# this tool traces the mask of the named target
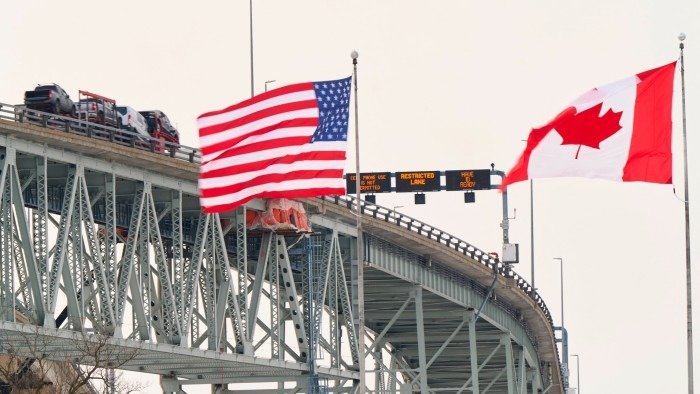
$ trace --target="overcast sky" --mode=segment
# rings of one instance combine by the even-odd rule
[[[359,50],[359,89],[361,161],[362,171],[439,170],[486,168],[494,162],[497,169],[509,170],[521,151],[530,129],[546,123],[586,90],[670,62],[679,57],[677,35],[687,33],[687,90],[691,225],[693,254],[700,259],[700,160],[698,104],[699,93],[700,1],[487,2],[483,1],[258,1],[254,2],[254,51],[255,93],[263,92],[265,80],[275,80],[271,87],[297,82],[342,78],[352,73],[350,50]],[[685,261],[683,205],[668,185],[628,184],[581,179],[535,180],[535,281],[558,325],[561,319],[559,265],[552,257],[564,258],[565,312],[571,352],[580,354],[583,393],[680,393],[686,391]],[[195,118],[204,112],[225,107],[250,96],[250,48],[248,1],[24,1],[5,2],[2,8],[0,74],[0,103],[22,103],[23,92],[39,83],[58,83],[76,99],[80,89],[98,93],[140,110],[161,109],[178,125],[183,144],[198,146]],[[379,195],[377,203],[400,211],[443,229],[487,251],[500,251],[500,196],[494,191],[477,193],[475,204],[464,204],[461,192],[430,193],[425,206],[415,206],[411,194]],[[520,182],[509,189],[510,206],[518,210],[511,227],[511,241],[520,243],[521,263],[515,270],[530,279],[529,184]],[[683,195],[680,95],[679,74],[674,102],[674,178],[678,194]],[[700,305],[700,267],[695,265],[695,305]],[[354,171],[354,153],[348,152],[348,170]]]

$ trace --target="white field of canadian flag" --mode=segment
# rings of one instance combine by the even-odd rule
[[[676,61],[591,90],[582,95],[545,126],[531,130],[524,152],[504,180],[501,189],[512,183],[533,178],[560,177],[585,177],[627,182],[637,181],[667,184],[672,183],[671,116],[673,85]]]

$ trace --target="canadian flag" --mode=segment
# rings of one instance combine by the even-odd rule
[[[512,183],[533,178],[556,177],[578,177],[597,178],[627,182],[637,181],[668,184],[672,182],[671,115],[673,84],[676,62],[668,64],[591,90],[581,96],[545,126],[531,130],[524,153],[505,178],[501,186],[501,190]]]

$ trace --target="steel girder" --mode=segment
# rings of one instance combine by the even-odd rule
[[[147,356],[127,369],[164,373],[177,381],[225,384],[253,375],[286,389],[294,383],[301,391],[313,390],[304,375],[316,371],[319,391],[348,392],[361,354],[374,359],[372,391],[518,392],[541,389],[549,383],[537,360],[536,352],[523,327],[510,324],[497,305],[488,302],[481,320],[472,320],[469,307],[480,304],[479,289],[447,277],[425,265],[424,258],[369,236],[366,245],[365,289],[369,348],[359,351],[352,318],[353,308],[345,272],[351,267],[353,233],[350,225],[327,219],[314,221],[322,231],[300,241],[275,234],[252,234],[246,231],[245,212],[224,216],[200,214],[195,193],[175,181],[134,169],[125,171],[92,159],[56,153],[42,146],[19,152],[8,145],[2,163],[0,214],[0,244],[2,289],[2,311],[19,310],[37,324],[52,328],[58,310],[65,310],[69,319],[58,331],[46,333],[60,339],[67,329],[113,334],[118,346],[141,344],[148,348]],[[155,369],[152,360],[173,351],[181,361],[170,360],[168,373]],[[213,364],[193,363],[187,352],[171,350],[173,345]],[[3,319],[12,322],[16,317],[5,312]],[[225,377],[212,368],[227,369]],[[238,355],[222,361],[225,354]],[[22,208],[31,207],[29,216]]]
[[[270,233],[260,236],[268,245],[256,261],[248,253],[249,243],[258,248],[259,242],[247,239],[243,216],[236,217],[202,214],[195,210],[197,196],[151,182],[151,178],[133,179],[88,167],[84,158],[71,163],[57,161],[46,156],[23,152],[18,155],[14,148],[8,147],[1,151],[0,198],[0,266],[2,321],[14,323],[20,314],[36,325],[63,331],[104,334],[153,346],[147,353],[158,357],[160,346],[177,346],[194,350],[193,356],[202,357],[197,351],[212,350],[203,357],[218,358],[218,353],[231,353],[249,357],[224,362],[252,377],[273,367],[282,378],[269,377],[269,382],[292,381],[306,382],[309,369],[311,339],[306,329],[309,321],[318,330],[312,354],[317,355],[319,347],[332,342],[333,366],[319,365],[314,372],[323,381],[333,381],[342,392],[358,375],[347,368],[358,349],[347,353],[348,360],[341,362],[340,329],[349,324],[337,315],[352,316],[337,234],[313,236],[332,240],[318,251],[333,263],[317,262],[333,279],[337,297],[329,303],[340,323],[332,337],[323,333],[322,324],[324,299],[318,292],[329,282],[313,277],[313,287],[305,289],[301,286],[297,255],[289,255],[287,237]],[[172,363],[169,374],[177,379],[204,379],[217,373],[195,368],[185,354],[180,367]],[[144,362],[124,368],[156,372],[152,363]],[[305,299],[314,299],[311,310],[305,312],[302,307]],[[299,245],[306,248],[311,240],[307,237]],[[7,333],[23,331],[9,326]],[[228,374],[232,382],[239,376]],[[354,332],[345,329],[346,338]],[[270,346],[252,346],[267,342]]]

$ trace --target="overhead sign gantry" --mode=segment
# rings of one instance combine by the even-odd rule
[[[487,190],[492,189],[491,176],[495,174],[492,169],[469,169],[471,170],[425,171],[379,172],[360,173],[360,185],[361,193],[367,194],[366,199],[372,202],[374,198],[373,194],[393,192],[402,192],[419,193],[445,190],[449,191],[460,191],[471,192],[477,190]],[[346,189],[348,194],[356,194],[356,174],[347,174],[346,179]],[[465,196],[465,202],[473,202],[475,200],[467,201]]]
[[[360,173],[360,191],[364,196],[364,200],[376,205],[376,194],[393,192],[406,193],[414,193],[414,204],[425,204],[426,200],[425,192],[444,191],[464,191],[464,203],[475,203],[475,191],[496,189],[501,185],[491,183],[491,176],[506,176],[503,172],[495,170],[493,163],[491,169],[473,169],[440,171],[436,170],[420,171],[376,172]],[[503,192],[503,220],[501,224],[503,231],[503,261],[507,263],[518,263],[518,245],[510,243],[508,238],[507,193]],[[346,194],[356,194],[356,173],[346,174]]]

